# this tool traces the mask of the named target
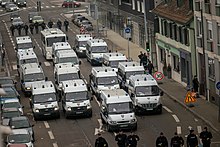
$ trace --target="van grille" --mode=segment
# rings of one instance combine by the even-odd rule
[[[85,106],[81,106],[83,107],[72,107],[71,110],[74,111],[84,111],[88,108]]]
[[[155,108],[157,105],[157,103],[151,103],[149,104],[142,104],[142,107],[148,109]]]
[[[118,124],[125,124],[129,123],[129,121],[117,121]]]

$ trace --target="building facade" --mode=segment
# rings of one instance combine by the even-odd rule
[[[195,41],[195,36],[193,16],[193,2],[190,0],[165,0],[158,5],[152,12],[158,17],[155,21],[156,39],[156,48],[157,56],[158,70],[163,72],[166,76],[168,72],[171,72],[171,78],[185,86],[192,86],[192,81],[193,75],[197,74],[196,60]]]
[[[197,62],[200,68],[198,68],[198,75],[200,83],[200,93],[206,95],[207,99],[212,102],[216,104],[219,104],[219,97],[220,91],[216,89],[216,83],[220,81],[220,0],[194,0],[194,19],[195,23],[194,25],[196,32],[196,45],[197,55],[198,57]],[[206,74],[205,78],[204,76],[204,71]],[[204,57],[204,53],[205,51],[205,55]],[[204,67],[206,68],[201,68]]]

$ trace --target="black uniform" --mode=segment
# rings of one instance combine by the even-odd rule
[[[123,133],[119,134],[117,134],[115,138],[115,141],[117,141],[118,147],[126,147],[126,143],[127,135]]]
[[[64,22],[65,30],[68,31],[69,22],[66,20]]]
[[[24,25],[25,35],[29,34],[28,33],[28,25],[26,24]]]
[[[44,30],[46,28],[46,24],[43,22],[41,25],[42,30]]]
[[[184,145],[184,141],[182,137],[175,135],[171,140],[171,147],[182,147]]]
[[[136,147],[137,145],[137,141],[141,140],[139,138],[139,136],[132,134],[128,136],[127,139],[127,146],[130,147]]]
[[[34,25],[36,33],[37,35],[39,31],[39,23],[37,21]]]
[[[160,135],[156,140],[156,147],[168,147],[168,142],[166,137],[162,135]]]
[[[142,58],[144,54],[141,52],[140,53],[138,56],[138,57],[140,60],[140,65],[142,65]]]
[[[21,25],[18,25],[17,28],[19,37],[21,34],[21,29],[22,29]]]
[[[95,143],[95,147],[108,147],[108,143],[107,142],[103,137],[99,136],[96,140]]]
[[[30,24],[29,26],[31,34],[33,34],[34,24]]]
[[[48,27],[51,28],[53,27],[53,22],[50,20],[48,23]]]
[[[190,133],[187,137],[187,147],[197,147],[198,145],[198,140],[196,135],[192,133]]]
[[[15,26],[13,25],[11,25],[10,28],[12,35],[13,37],[14,35]]]
[[[61,31],[62,23],[59,19],[57,22],[57,26]]]
[[[206,128],[205,130],[200,133],[200,138],[202,139],[203,147],[210,147],[212,137],[212,133],[208,131],[207,130]]]

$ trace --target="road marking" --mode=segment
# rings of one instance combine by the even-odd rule
[[[165,106],[162,107],[168,112],[171,113],[173,112],[168,108]]]
[[[51,6],[46,6],[46,8],[49,8]]]
[[[201,126],[197,126],[197,130],[199,134],[202,132],[202,127]]]
[[[98,135],[96,134],[100,133],[105,131],[103,130],[102,129],[103,124],[101,119],[97,119],[97,120],[99,124],[99,128],[95,128],[95,132],[94,135]]]
[[[194,118],[195,122],[198,122],[198,119]]]
[[[17,70],[17,65],[12,65],[12,69],[15,70]]]
[[[50,128],[50,127],[47,121],[44,121],[44,124],[46,128]]]
[[[99,129],[102,129],[103,124],[101,119],[98,119],[99,125]]]
[[[48,62],[46,61],[44,62],[45,66],[49,66],[52,65]]]
[[[118,134],[115,132],[113,132],[114,136],[116,136]]]
[[[177,126],[177,134],[182,134],[181,130],[181,126]]]
[[[56,6],[51,6],[53,8]]]
[[[78,9],[73,11],[75,12],[73,13],[78,13],[87,12],[87,9]]]
[[[96,96],[94,96],[95,100],[99,106],[101,105],[99,101],[97,100]],[[92,89],[91,88],[91,90],[92,90]]]
[[[176,122],[180,122],[179,118],[174,114],[172,115]]]
[[[58,147],[58,144],[57,143],[53,143],[53,147]]]
[[[55,139],[53,134],[52,131],[48,131],[49,136],[51,140]]]

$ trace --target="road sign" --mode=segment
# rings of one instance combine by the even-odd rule
[[[128,38],[126,39],[131,38],[131,28],[127,27],[124,29],[125,37],[126,38]]]
[[[219,91],[220,89],[220,82],[217,82],[216,85],[216,87]]]
[[[165,77],[164,76],[162,72],[155,72],[154,74],[154,78],[157,80],[161,80]]]
[[[196,99],[193,93],[189,91],[188,91],[185,98],[184,102],[187,103],[197,102],[196,101]]]

